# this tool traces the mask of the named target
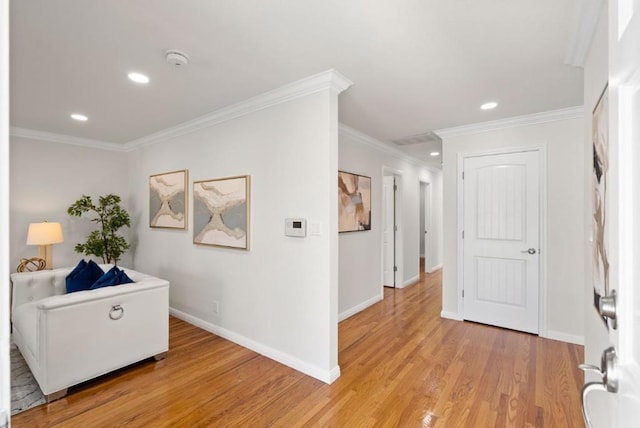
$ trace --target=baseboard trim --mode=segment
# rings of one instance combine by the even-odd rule
[[[405,280],[400,288],[404,288],[419,282],[420,277],[419,273],[418,275],[411,278],[407,280]]]
[[[584,345],[585,341],[584,336],[573,335],[562,332],[547,330],[546,335],[542,336],[543,337],[554,340],[580,345]]]
[[[459,314],[456,312],[454,312],[442,310],[441,313],[441,317],[444,318],[459,321],[463,321],[463,317]]]
[[[383,299],[382,295],[377,295],[361,303],[346,310],[339,314],[339,319],[338,317],[339,322],[340,322],[356,314],[378,302]]]
[[[330,370],[324,370],[316,366],[303,361],[298,358],[255,341],[244,336],[174,308],[170,307],[168,312],[177,318],[251,350],[321,381],[330,384],[340,376],[340,368],[337,366]]]
[[[430,271],[431,273],[436,271],[440,269],[442,269],[443,266],[441,262],[440,264],[434,265],[435,266],[431,267],[431,271]]]

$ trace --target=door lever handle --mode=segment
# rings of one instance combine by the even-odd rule
[[[614,347],[609,347],[603,351],[600,368],[594,365],[586,364],[580,364],[578,367],[583,370],[597,373],[601,378],[602,382],[590,382],[585,384],[582,389],[581,399],[582,411],[583,417],[587,428],[592,428],[593,426],[589,417],[587,407],[587,396],[594,391],[600,391],[604,392],[617,393],[618,389],[617,355]]]
[[[597,374],[602,379],[604,375],[599,367],[589,364],[581,364],[577,367],[582,370],[586,372],[593,372]]]
[[[527,253],[531,255],[537,254],[535,253],[537,252],[535,248],[529,248],[529,249],[521,251],[519,252],[523,253]]]

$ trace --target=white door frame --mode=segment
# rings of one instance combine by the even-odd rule
[[[402,183],[403,171],[386,166],[382,166],[382,176],[395,176],[397,189],[395,193],[395,219],[397,230],[395,237],[395,262],[397,267],[397,271],[395,277],[395,288],[402,288],[404,279],[403,270],[403,244],[402,199]],[[384,233],[380,234],[381,239],[380,243],[381,249],[380,278],[380,294],[384,299]],[[381,186],[380,201],[383,201],[383,186]]]
[[[539,215],[540,225],[540,235],[539,292],[538,305],[539,309],[538,326],[539,336],[547,338],[547,307],[546,303],[547,289],[546,271],[547,259],[547,220],[547,151],[546,146],[525,146],[474,152],[457,153],[457,170],[456,174],[457,184],[457,300],[458,319],[464,319],[464,302],[462,296],[464,285],[464,242],[462,238],[462,232],[464,228],[464,183],[462,179],[465,158],[516,153],[535,151],[539,153],[540,191],[540,211]]]
[[[431,238],[432,230],[431,232],[432,209],[432,182],[422,179],[419,182],[419,188],[422,193],[422,184],[424,184],[424,203],[422,208],[424,213],[424,221],[425,225],[424,229],[427,230],[429,236],[424,238],[425,245],[424,252],[425,260],[424,273],[433,273],[433,263],[430,263],[432,253],[431,244]],[[424,230],[420,231],[424,235]]]
[[[8,0],[0,0],[0,216],[3,220],[0,224],[0,234],[3,238],[0,242],[0,277],[4,278],[3,283],[8,282],[10,273],[9,262],[9,140],[9,8]],[[9,303],[10,297],[8,285],[0,287],[0,427],[4,426],[5,416],[9,424],[11,404],[10,396],[9,335]]]

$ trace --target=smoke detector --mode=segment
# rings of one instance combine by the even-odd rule
[[[168,63],[177,68],[182,67],[187,65],[189,61],[189,57],[185,53],[175,50],[170,50],[165,53],[165,58]]]

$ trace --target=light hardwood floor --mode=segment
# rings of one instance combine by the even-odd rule
[[[159,362],[147,361],[71,389],[67,398],[23,412],[13,418],[13,427],[61,426],[66,427],[221,427],[230,426],[253,427],[275,426],[284,427],[495,427],[582,427],[578,392],[584,379],[576,367],[583,359],[583,348],[522,333],[471,323],[441,319],[441,273],[422,275],[419,284],[403,289],[386,289],[383,301],[341,323],[339,327],[339,360],[342,376],[330,386],[174,318],[170,318],[170,350],[167,359]]]

